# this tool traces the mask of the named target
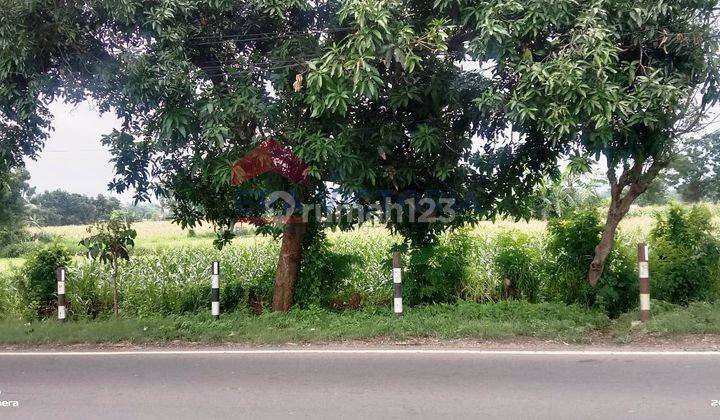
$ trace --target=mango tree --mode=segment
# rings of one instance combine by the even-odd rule
[[[1,125],[0,169],[21,166],[24,158],[35,158],[44,145],[52,119],[47,105],[56,98],[71,102],[92,98],[103,112],[114,112],[123,124],[102,140],[112,150],[117,176],[109,186],[116,191],[134,190],[137,201],[155,196],[172,201],[175,221],[188,228],[207,221],[218,227],[218,247],[231,240],[236,219],[235,190],[230,181],[233,162],[270,137],[278,140],[309,164],[310,184],[298,187],[276,177],[257,178],[247,186],[253,191],[294,188],[304,201],[324,202],[329,196],[328,183],[338,184],[341,194],[364,207],[388,198],[395,204],[406,205],[402,192],[410,189],[421,197],[441,190],[472,204],[455,208],[456,218],[435,217],[428,223],[389,217],[386,225],[418,243],[427,243],[446,228],[498,214],[522,214],[535,183],[545,175],[556,171],[556,159],[566,151],[566,143],[545,141],[544,131],[528,123],[527,136],[506,141],[497,139],[507,125],[507,116],[491,107],[478,107],[475,98],[486,98],[494,84],[481,69],[462,67],[467,58],[467,41],[477,30],[456,27],[425,2],[389,0],[331,2],[195,0],[153,1],[111,0],[54,2],[10,0],[0,19],[0,97]],[[319,235],[308,235],[306,227],[290,224],[278,228],[256,221],[263,232],[284,233],[272,307],[288,310],[305,243]],[[340,226],[347,229],[363,221],[351,213]],[[434,216],[448,216],[442,207]]]
[[[581,1],[571,0],[545,1],[490,0],[486,1],[437,0],[437,9],[454,20],[470,55],[491,74],[494,86],[475,99],[479,107],[507,118],[507,128],[520,136],[539,137],[538,149],[552,145],[566,145],[575,163],[585,163],[589,168],[594,158],[606,164],[611,197],[604,230],[586,278],[592,286],[598,282],[611,249],[618,225],[638,197],[671,161],[680,138],[700,127],[711,106],[717,103],[720,59],[718,44],[717,1],[705,0],[652,1],[606,0]]]

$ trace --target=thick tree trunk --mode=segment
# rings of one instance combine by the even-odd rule
[[[300,270],[302,255],[302,246],[307,226],[305,222],[289,222],[285,225],[277,268],[272,307],[273,311],[288,311],[292,305],[293,299],[294,285]]]

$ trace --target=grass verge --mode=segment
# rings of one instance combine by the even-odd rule
[[[640,319],[637,311],[625,314],[615,320],[612,326],[613,335],[619,342],[630,342],[644,336],[663,337],[678,335],[708,334],[713,335],[720,335],[720,303],[692,303],[686,307],[675,305],[660,301],[652,300],[651,305],[652,318],[648,323],[634,327],[631,322]]]
[[[242,311],[224,314],[219,321],[213,321],[208,314],[191,314],[179,316],[111,319],[73,320],[60,325],[55,319],[31,322],[8,319],[0,321],[0,345],[53,345],[118,343],[123,342],[142,344],[181,341],[213,344],[222,343],[272,344],[287,343],[318,343],[351,340],[369,340],[376,339],[403,340],[419,338],[442,339],[497,339],[532,338],[590,345],[596,338],[610,338],[619,343],[637,342],[645,338],[682,336],[698,334],[720,336],[720,304],[696,303],[685,307],[652,301],[653,319],[642,326],[630,326],[639,317],[636,310],[611,321],[604,313],[558,303],[531,304],[521,301],[506,301],[492,304],[459,303],[455,305],[438,305],[410,308],[398,319],[387,309],[367,308],[357,311],[336,312],[323,309],[293,310],[287,313],[268,313],[258,316]]]
[[[219,321],[214,321],[206,314],[153,318],[139,318],[92,320],[74,320],[61,325],[54,319],[29,323],[13,320],[0,321],[0,345],[26,345],[130,342],[138,344],[163,342],[177,340],[208,343],[237,342],[256,344],[323,342],[385,338],[396,340],[415,338],[431,338],[446,339],[469,338],[486,339],[515,337],[519,336],[575,342],[587,342],[592,332],[606,328],[610,322],[604,314],[574,306],[553,303],[533,304],[517,301],[482,305],[464,302],[454,305],[436,305],[408,309],[402,318],[396,318],[389,310],[373,308],[356,311],[334,312],[322,309],[294,310],[287,313],[269,313],[257,316],[244,312],[224,314]]]

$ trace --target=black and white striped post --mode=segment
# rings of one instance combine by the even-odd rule
[[[219,286],[220,278],[220,261],[214,261],[212,267],[211,288],[211,311],[212,315],[215,320],[219,319],[220,311],[220,290]]]
[[[646,322],[650,320],[650,294],[648,252],[648,248],[647,244],[641,243],[638,246],[638,260],[639,282],[640,306],[640,318],[642,322]]]
[[[394,300],[394,314],[397,316],[401,316],[403,311],[402,292],[402,273],[401,256],[400,252],[393,252],[393,278]]]
[[[67,313],[66,308],[65,291],[66,267],[59,267],[56,271],[57,286],[58,310],[58,319],[60,322],[64,322],[66,318]]]

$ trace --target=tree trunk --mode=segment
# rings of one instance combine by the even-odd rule
[[[111,265],[111,276],[113,288],[113,296],[114,314],[116,319],[120,318],[119,317],[118,300],[117,278],[117,263],[115,260]]]
[[[292,305],[293,301],[293,297],[294,285],[300,269],[302,254],[302,245],[306,230],[306,223],[302,222],[288,222],[284,229],[281,247],[277,268],[272,306],[273,311],[288,311]]]
[[[613,166],[608,163],[608,177],[610,185],[611,200],[601,240],[595,249],[595,254],[588,271],[587,280],[592,287],[596,286],[603,272],[606,261],[612,249],[618,225],[628,212],[633,202],[646,190],[648,186],[657,176],[660,170],[666,166],[666,162],[654,159],[652,165],[643,173],[644,160],[636,161],[632,168],[626,168],[618,180]],[[624,189],[627,190],[623,196]]]
[[[598,282],[602,274],[606,260],[612,249],[618,225],[629,209],[630,208],[624,210],[618,207],[618,203],[612,198],[601,239],[595,249],[595,254],[588,273],[588,281],[593,288]]]

